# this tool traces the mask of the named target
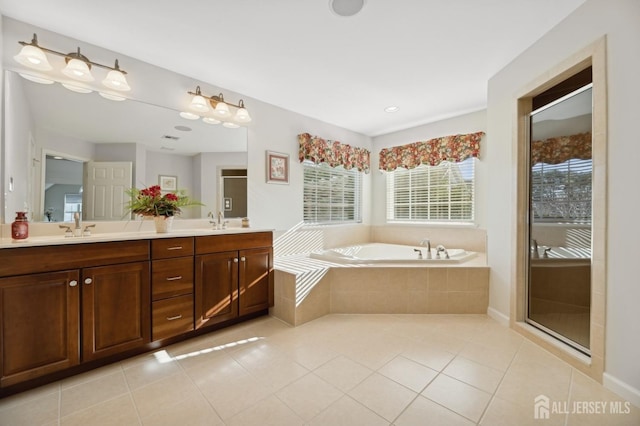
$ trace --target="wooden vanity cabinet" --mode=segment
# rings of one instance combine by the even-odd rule
[[[152,305],[152,337],[153,341],[184,334],[194,329],[194,304],[193,299],[194,237],[181,237],[179,238],[158,239],[151,241],[152,269],[152,285],[151,289]]]
[[[143,346],[150,341],[149,289],[149,262],[136,262],[132,263],[82,269],[82,361],[86,362],[131,350]]]
[[[15,248],[3,250],[0,257],[0,376],[0,388],[5,387],[69,368],[82,363],[143,347],[150,342],[150,318],[149,241],[131,241]]]
[[[196,257],[195,262],[195,329],[211,326],[266,309],[273,305],[273,265],[272,232],[196,237],[195,242]]]
[[[0,340],[2,344],[0,387],[4,387],[75,366],[80,362],[79,340],[80,284],[79,270],[65,271],[0,278]]]

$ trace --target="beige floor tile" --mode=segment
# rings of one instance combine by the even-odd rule
[[[530,404],[521,405],[508,401],[495,396],[491,401],[486,411],[481,420],[480,425],[485,426],[538,426],[545,425],[554,426],[562,426],[565,424],[566,414],[550,413],[549,419],[534,419],[534,404],[532,400]]]
[[[200,426],[224,426],[223,422],[204,397],[200,395],[194,396],[173,404],[169,404],[165,407],[158,410],[153,414],[142,419],[143,426],[172,426],[177,425]]]
[[[248,371],[272,392],[276,392],[291,383],[311,372],[299,364],[285,357],[273,360],[265,363],[252,366]]]
[[[73,413],[87,408],[93,405],[98,404],[122,395],[129,392],[124,375],[122,371],[105,376],[102,376],[90,381],[71,387],[61,390],[60,407],[60,416],[63,417]]]
[[[414,400],[418,393],[412,391],[397,383],[377,373],[374,373],[348,393],[350,396],[385,419],[391,422]]]
[[[402,352],[402,356],[410,359],[437,371],[440,371],[445,368],[448,363],[455,357],[455,354],[444,350],[437,346],[429,342],[423,342],[418,342],[408,349]]]
[[[275,394],[282,401],[298,415],[306,421],[310,420],[331,404],[336,401],[344,395],[344,393],[312,373],[310,373],[287,386]]]
[[[83,383],[89,382],[101,377],[117,373],[122,371],[121,363],[116,363],[105,366],[61,380],[60,382],[60,388],[63,389],[69,388]]]
[[[223,385],[227,383],[231,383],[238,377],[242,377],[248,374],[247,370],[240,365],[235,359],[223,353],[221,356],[215,357],[207,362],[185,371],[199,388],[203,389],[209,386],[216,386]]]
[[[505,375],[496,393],[497,397],[522,405],[530,406],[538,395],[546,395],[550,400],[560,402],[568,400],[569,384],[569,378],[567,377],[549,375],[545,373],[543,368],[532,365],[525,366],[514,366],[509,369]]]
[[[452,353],[457,354],[464,348],[468,341],[460,336],[456,336],[446,333],[439,332],[433,329],[425,331],[420,337],[419,341],[429,345],[432,347],[437,348]]]
[[[135,390],[141,387],[182,371],[176,361],[172,361],[168,356],[166,359],[149,359],[135,364],[123,370],[127,382],[131,391]]]
[[[196,345],[188,345],[185,343],[173,346],[166,349],[166,355],[172,360],[180,365],[185,370],[209,363],[213,358],[227,354],[222,346],[216,345],[210,341],[208,342],[202,342]]]
[[[506,371],[513,359],[518,349],[511,349],[511,350],[489,346],[473,342],[469,342],[459,354],[459,355],[476,362],[494,369],[502,371]]]
[[[116,426],[139,425],[140,423],[137,412],[130,395],[127,394],[101,403],[61,418],[60,423],[61,426],[111,425]]]
[[[309,422],[309,426],[389,426],[390,423],[375,413],[348,396],[346,395],[330,406],[317,416],[313,420]]]
[[[398,356],[377,371],[379,373],[412,390],[419,393],[437,376],[438,372],[423,365],[402,356]]]
[[[0,424],[4,425],[19,426],[26,426],[43,425],[53,421],[57,421],[59,414],[59,394],[56,392],[22,401],[22,403],[9,406],[0,410]]]
[[[326,363],[314,371],[314,373],[343,392],[348,392],[373,373],[374,371],[350,359],[343,356],[339,356]]]
[[[497,388],[505,373],[491,368],[467,359],[461,356],[457,356],[443,371],[444,374],[464,382],[489,393],[493,394]]]
[[[318,343],[313,343],[306,345],[298,345],[290,347],[283,347],[279,346],[280,350],[288,357],[309,370],[313,370],[340,355],[339,353]]]
[[[478,422],[491,398],[490,394],[475,388],[467,384],[442,374],[440,374],[422,393],[422,395],[443,406],[475,422]]]
[[[136,406],[141,418],[146,418],[163,409],[168,406],[193,397],[199,394],[199,390],[185,373],[181,372],[171,376],[161,379],[131,392]]]
[[[56,382],[36,388],[0,399],[0,414],[3,410],[21,405],[34,400],[40,399],[51,394],[55,394],[59,396],[60,388],[60,382]]]
[[[232,417],[249,408],[273,394],[272,390],[250,374],[245,373],[224,384],[220,383],[210,382],[205,386],[198,385],[202,393],[222,419],[225,421]]]
[[[302,426],[305,422],[281,401],[274,396],[270,396],[251,407],[227,420],[225,424],[229,426]]]
[[[394,426],[461,426],[473,426],[475,423],[422,396],[418,396],[404,412],[399,417],[394,423]]]

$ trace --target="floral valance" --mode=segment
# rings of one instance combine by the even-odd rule
[[[550,138],[543,140],[533,141],[531,145],[531,164],[543,163],[552,164],[559,164],[572,159],[592,159],[592,137],[591,132],[586,132],[573,135]]]
[[[408,169],[414,168],[422,164],[435,166],[444,161],[460,162],[470,157],[479,157],[480,145],[480,141],[485,132],[477,132],[470,134],[448,136],[437,138],[422,142],[417,142],[401,146],[382,149],[379,155],[379,169],[385,171],[392,171],[400,167]]]
[[[354,147],[335,141],[329,141],[313,136],[308,133],[303,133],[298,135],[299,147],[299,161],[309,160],[316,164],[325,163],[332,167],[340,166],[341,165],[347,170],[355,168],[359,171],[369,173],[370,169],[370,151],[363,148]]]

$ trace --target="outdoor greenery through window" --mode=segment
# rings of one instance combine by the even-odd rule
[[[559,164],[552,164],[540,163],[533,165],[531,173],[531,195],[532,211],[536,221],[545,222],[576,223],[591,223],[592,183],[592,160],[571,159]]]
[[[474,222],[475,158],[471,157],[461,162],[451,162],[445,161],[435,166],[421,165],[413,169],[398,169],[387,173],[387,220],[392,221],[421,222]]]
[[[341,166],[331,167],[325,163],[316,164],[305,160],[303,164],[304,176],[304,223],[314,224],[361,222],[361,208],[362,178],[360,173],[356,169],[346,170]]]

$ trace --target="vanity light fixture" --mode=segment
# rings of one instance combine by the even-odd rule
[[[53,69],[45,54],[48,53],[65,58],[66,66],[60,71],[66,76],[74,80],[85,82],[93,82],[95,79],[91,72],[92,65],[109,70],[108,74],[102,83],[110,89],[120,91],[129,91],[131,89],[126,80],[125,71],[121,70],[116,59],[114,67],[91,61],[84,55],[80,51],[79,46],[76,52],[67,53],[63,53],[40,46],[35,33],[30,43],[19,41],[18,43],[23,46],[19,54],[14,56],[15,60],[26,67],[40,71],[49,71]],[[74,85],[62,84],[69,89],[69,86],[78,87]]]
[[[251,117],[242,100],[241,99],[237,105],[226,102],[222,93],[212,96],[203,95],[200,86],[197,86],[195,92],[190,91],[186,92],[193,97],[188,107],[189,111],[180,112],[180,116],[187,119],[197,119],[202,117],[203,121],[208,124],[218,124],[222,123],[224,127],[232,128],[236,128],[243,124],[251,122]],[[229,108],[235,109],[235,113]]]

